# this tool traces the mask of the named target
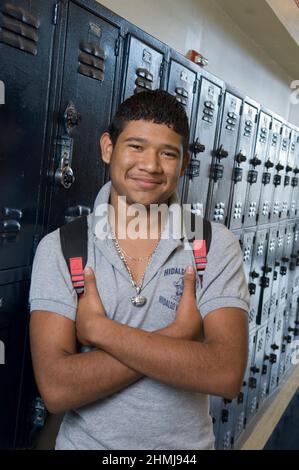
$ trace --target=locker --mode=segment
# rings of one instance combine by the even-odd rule
[[[288,212],[287,214],[288,218],[294,218],[296,215],[296,204],[297,190],[298,180],[297,175],[299,171],[297,167],[299,148],[299,132],[297,128],[292,128],[291,133],[291,141],[289,150],[288,163],[289,168],[292,168],[290,175],[290,180],[288,181],[288,185],[286,189],[289,193],[288,200]]]
[[[256,412],[259,405],[258,400],[262,369],[264,359],[264,355],[266,334],[266,330],[267,326],[265,325],[260,327],[256,330],[256,334],[254,340],[255,345],[254,350],[254,357],[250,369],[248,381],[248,387],[247,406],[246,415],[248,424]]]
[[[284,315],[284,309],[278,309],[277,314],[275,320],[273,335],[272,342],[270,346],[270,350],[272,355],[273,361],[271,369],[269,385],[269,394],[271,394],[278,384],[279,378],[279,366],[281,350],[282,342],[283,329]]]
[[[221,109],[221,100],[224,83],[203,70],[201,74],[198,109],[196,113],[197,119],[196,118],[195,140],[196,146],[193,152],[192,159],[188,168],[184,193],[184,200],[191,204],[194,212],[204,216],[206,213],[207,204],[209,200],[210,169],[212,160],[212,156],[215,150],[217,135],[217,126]]]
[[[232,197],[229,209],[229,228],[232,230],[237,229],[242,227],[244,216],[246,192],[249,166],[249,162],[252,157],[253,149],[256,133],[256,127],[259,109],[259,104],[246,97],[243,104],[243,110],[241,118],[237,148],[235,159],[235,163],[232,187]]]
[[[268,147],[266,158],[263,167],[263,171],[261,191],[258,214],[259,214],[258,223],[260,225],[268,223],[271,218],[272,213],[273,193],[275,188],[273,179],[278,158],[280,145],[282,123],[272,112],[271,116],[270,131]],[[274,209],[274,214],[279,213],[278,209]]]
[[[274,329],[274,318],[273,321],[269,321],[266,327],[265,340],[265,347],[262,365],[260,383],[258,400],[259,406],[263,403],[269,393],[269,383],[272,364],[276,362],[276,356],[273,352],[271,348]]]
[[[157,89],[163,87],[164,73],[164,69],[165,65],[164,60],[164,50],[162,43],[149,37],[144,33],[142,38],[138,38],[133,34],[128,31],[126,39],[125,54],[124,73],[122,78],[123,86],[122,100],[124,100],[135,93],[140,91]]]
[[[287,208],[288,204],[285,198],[285,177],[288,176],[287,160],[289,147],[290,143],[290,128],[283,122],[281,133],[281,139],[278,157],[278,161],[275,167],[275,172],[273,180],[275,188],[274,190],[273,203],[272,208],[273,212],[272,216],[272,220],[285,219],[287,212]]]
[[[236,152],[236,148],[239,129],[242,106],[242,99],[231,91],[226,90],[224,98],[223,111],[220,127],[220,132],[218,142],[213,157],[210,174],[211,195],[209,201],[209,207],[207,207],[208,218],[214,221],[227,224],[230,198],[230,192],[233,184],[233,180],[240,176],[240,168],[235,166]]]
[[[255,226],[258,219],[259,200],[263,182],[263,169],[266,158],[269,139],[271,116],[263,111],[261,111],[259,115],[258,126],[253,156],[249,163],[250,163],[250,168],[248,172],[247,184],[246,201],[244,223],[244,227],[248,227]]]
[[[16,0],[0,3],[0,59],[1,67],[0,78],[5,84],[6,103],[0,107],[0,233],[1,237],[0,250],[0,269],[13,269],[31,264],[32,250],[36,223],[38,202],[41,197],[40,188],[40,174],[42,170],[45,145],[45,124],[47,120],[47,108],[55,27],[52,22],[54,1],[42,2],[26,0]]]
[[[276,292],[272,288],[274,272],[275,258],[275,253],[277,238],[277,230],[276,226],[269,228],[269,237],[267,247],[266,261],[264,266],[262,268],[263,273],[260,281],[262,289],[260,296],[258,316],[258,323],[262,325],[267,323],[269,314],[270,307],[275,304],[276,296]]]
[[[246,410],[247,398],[249,387],[249,381],[250,369],[253,363],[255,347],[254,339],[255,335],[255,332],[251,332],[249,335],[249,340],[248,357],[246,369],[242,386],[241,390],[238,396],[235,401],[234,422],[234,443],[236,443],[247,423],[246,416]]]
[[[263,229],[256,232],[253,251],[252,261],[249,276],[250,281],[249,284],[249,290],[251,297],[250,308],[249,321],[249,325],[250,329],[255,328],[256,324],[260,319],[258,316],[258,312],[260,299],[260,295],[262,287],[263,269],[265,265],[267,243],[267,239],[268,229]]]
[[[106,168],[99,155],[98,144],[100,136],[107,128],[112,112],[115,96],[113,84],[117,76],[118,59],[120,55],[119,44],[119,28],[97,15],[70,1],[66,19],[64,61],[60,68],[64,69],[60,98],[55,115],[56,122],[55,137],[53,144],[53,153],[50,159],[49,167],[50,198],[47,221],[47,230],[51,231],[78,216],[90,212],[97,193],[106,180]]]
[[[24,353],[26,342],[26,332],[28,320],[28,311],[27,307],[29,282],[28,278],[23,280],[25,272],[15,273],[13,282],[3,284],[4,280],[2,275],[0,282],[0,340],[4,348],[5,355],[4,360],[0,367],[1,386],[0,391],[0,446],[3,448],[13,448],[16,444],[16,432],[19,424],[23,425],[26,423],[19,423],[20,412],[19,405],[24,377],[23,376],[23,367]],[[27,413],[31,404],[27,401]]]
[[[184,57],[174,51],[171,51],[170,63],[168,69],[168,74],[166,90],[171,94],[175,96],[178,102],[182,104],[187,114],[190,128],[190,151],[194,156],[200,148],[194,138],[194,118],[196,103],[198,96],[197,92],[200,73],[199,75],[198,66],[192,63]],[[177,191],[182,201],[185,202],[184,199],[185,195],[184,190],[185,174],[180,179],[177,187]],[[189,168],[193,168],[191,164]]]

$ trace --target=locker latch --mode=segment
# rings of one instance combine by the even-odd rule
[[[274,175],[273,182],[274,186],[276,187],[280,185],[281,183],[281,175],[276,175],[278,174]]]
[[[233,180],[235,183],[240,182],[242,181],[243,173],[243,169],[241,168],[236,168],[238,167],[234,168],[233,173]]]
[[[71,166],[73,146],[73,139],[66,135],[57,140],[58,155],[58,159],[60,159],[60,164],[58,169],[56,170],[54,178],[56,183],[61,184],[65,189],[69,189],[72,185],[74,183],[75,179]]]
[[[251,170],[249,171],[248,172],[248,181],[251,185],[252,184],[257,182],[258,175],[258,172],[255,170]]]
[[[216,182],[219,180],[223,178],[224,166],[220,164],[212,164],[211,167],[211,178]]]
[[[270,183],[271,175],[269,172],[264,172],[262,178],[262,182],[265,186],[266,185]]]

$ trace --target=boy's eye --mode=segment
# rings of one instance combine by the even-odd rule
[[[136,150],[141,150],[142,148],[142,146],[135,144],[130,144],[130,147]]]
[[[167,151],[166,151],[162,152],[162,153],[167,156],[176,158],[177,154],[176,156],[176,153],[171,152]]]

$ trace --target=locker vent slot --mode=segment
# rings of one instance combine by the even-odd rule
[[[81,74],[99,81],[103,81],[104,77],[105,63],[104,65],[105,58],[105,54],[103,49],[96,45],[92,43],[81,43],[80,46],[79,61],[79,65],[78,72]]]
[[[154,79],[153,74],[149,72],[146,68],[138,68],[137,67],[136,72],[137,77],[135,81],[136,86],[135,89],[135,93],[138,93],[145,90],[152,90],[152,84]]]
[[[18,49],[29,53],[35,56],[37,55],[37,43],[39,38],[37,33],[40,23],[34,16],[23,8],[6,3],[0,15],[0,42],[1,42]]]

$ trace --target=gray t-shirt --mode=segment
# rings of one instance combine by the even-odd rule
[[[66,412],[56,442],[56,449],[95,449],[100,450],[149,449],[185,449],[189,450],[214,448],[213,426],[209,410],[209,395],[178,389],[147,377],[143,377],[138,381],[124,389],[92,404]],[[173,322],[182,291],[184,269],[189,264],[195,265],[192,251],[184,249],[183,242],[175,238],[161,239],[144,276],[142,293],[148,300],[143,307],[134,307],[131,302],[131,297],[136,294],[124,265],[117,253],[111,238],[99,238],[96,234],[95,210],[88,217],[88,256],[87,265],[92,267],[96,276],[98,290],[107,316],[115,321],[148,331],[158,330]],[[198,307],[203,318],[210,312],[221,307],[238,307],[249,312],[249,295],[243,270],[242,253],[237,239],[226,227],[212,222],[212,238],[202,287],[197,281],[196,295]],[[60,248],[59,229],[47,234],[40,242],[34,258],[30,291],[31,310],[48,310],[75,321],[77,304],[77,295],[73,288],[67,266]],[[107,182],[101,189],[96,199],[94,207],[109,200],[111,183]]]

